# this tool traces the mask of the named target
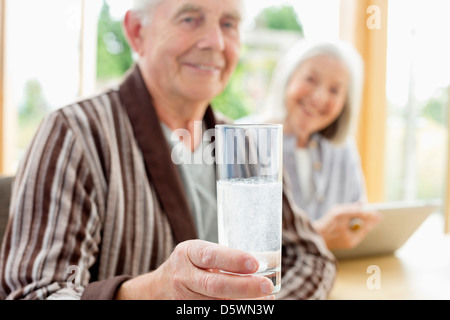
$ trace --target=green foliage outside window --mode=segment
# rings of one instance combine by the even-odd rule
[[[98,24],[97,61],[97,78],[100,82],[121,77],[131,66],[133,62],[132,52],[123,32],[122,21],[113,19],[110,13],[110,8],[107,2],[104,0],[100,14]]]
[[[299,32],[303,34],[303,29],[301,24],[294,9],[290,6],[286,5],[280,6],[272,6],[265,9],[256,17],[255,22],[257,28],[263,28],[275,30],[280,30],[295,31]]]
[[[240,62],[237,67],[234,74],[233,79],[228,85],[224,91],[212,102],[212,107],[216,110],[225,115],[231,119],[237,119],[245,116],[250,113],[249,107],[251,104],[250,98],[246,95],[242,89],[244,85],[244,76],[245,68],[244,64]]]
[[[422,115],[427,118],[434,121],[444,127],[448,126],[447,125],[447,106],[449,99],[448,92],[443,91],[442,89],[442,93],[437,97],[433,97],[426,101],[425,105],[422,110]]]
[[[20,129],[17,139],[17,145],[22,150],[26,148],[31,138],[37,129],[41,120],[50,109],[49,103],[46,101],[41,83],[36,79],[30,79],[25,83],[23,95],[23,101],[20,101],[18,113],[18,126]]]

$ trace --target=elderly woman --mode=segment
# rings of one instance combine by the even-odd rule
[[[363,65],[361,57],[352,46],[344,42],[313,42],[301,40],[284,55],[275,69],[262,117],[264,122],[280,122],[284,124],[285,131],[284,146],[284,166],[293,191],[296,203],[308,214],[330,249],[355,247],[378,222],[380,217],[376,212],[364,210],[363,204],[366,200],[365,183],[356,146],[352,136],[352,132],[358,119],[363,81]]]

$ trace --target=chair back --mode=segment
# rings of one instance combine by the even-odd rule
[[[0,176],[0,247],[3,240],[4,235],[7,225],[9,217],[9,209],[10,205],[11,193],[13,177],[9,176]]]

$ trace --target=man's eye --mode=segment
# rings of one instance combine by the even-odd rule
[[[223,22],[222,25],[225,28],[229,29],[233,29],[237,27],[237,23],[230,21],[225,21],[227,22]]]
[[[186,16],[180,19],[181,23],[182,24],[190,27],[194,27],[199,25],[201,21],[201,19],[200,17],[192,16]]]
[[[187,18],[183,18],[182,21],[182,22],[187,23],[193,23],[195,22],[195,18],[191,17],[185,17]]]

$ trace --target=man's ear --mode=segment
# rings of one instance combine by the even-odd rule
[[[137,54],[141,55],[142,45],[142,37],[141,33],[142,25],[141,17],[138,13],[131,11],[127,11],[124,18],[123,22],[123,26],[128,42],[132,48]]]

